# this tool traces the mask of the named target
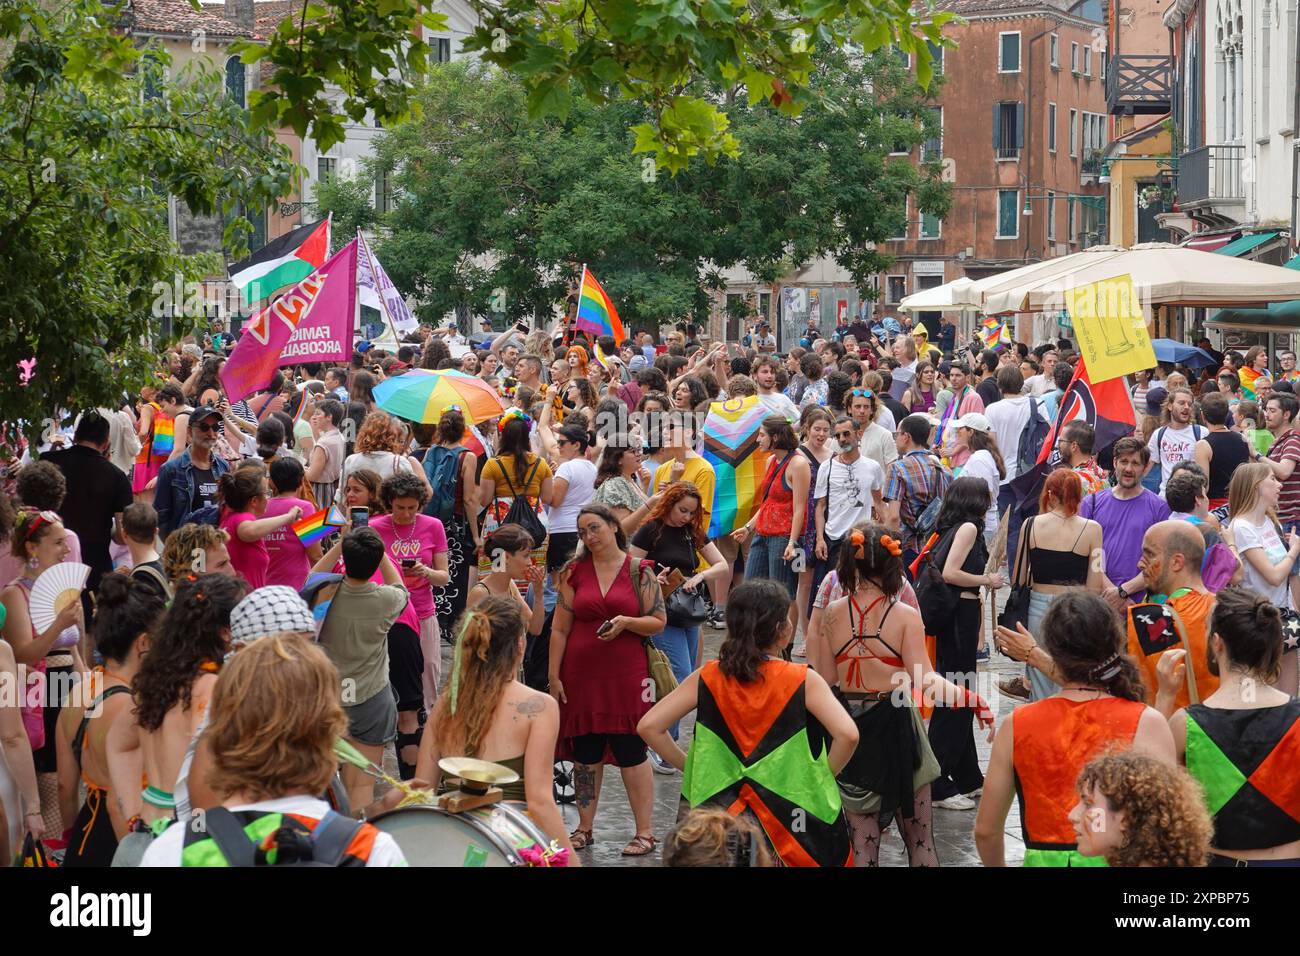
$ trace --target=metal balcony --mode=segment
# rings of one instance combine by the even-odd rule
[[[1174,79],[1173,59],[1168,56],[1148,55],[1118,55],[1109,63],[1106,84],[1107,107],[1111,115],[1161,115],[1171,111]]]
[[[1243,168],[1245,159],[1245,145],[1207,145],[1183,153],[1179,160],[1177,180],[1177,194],[1180,208],[1189,212],[1219,204],[1239,204],[1244,202]]]

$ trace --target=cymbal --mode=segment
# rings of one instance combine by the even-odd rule
[[[439,767],[446,773],[462,780],[492,786],[516,782],[520,779],[519,774],[510,768],[494,763],[469,757],[446,757],[439,760]]]

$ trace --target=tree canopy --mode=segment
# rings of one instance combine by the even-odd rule
[[[527,86],[508,74],[481,65],[447,64],[434,69],[421,95],[420,118],[397,126],[378,139],[376,167],[392,171],[399,198],[393,211],[381,218],[378,252],[396,283],[423,301],[424,318],[432,320],[464,306],[477,313],[502,312],[512,319],[548,316],[586,262],[618,303],[624,322],[652,327],[661,321],[707,314],[709,290],[720,286],[720,269],[741,264],[768,281],[821,255],[834,256],[863,288],[891,262],[876,246],[899,233],[912,195],[916,210],[941,217],[947,210],[950,189],[939,180],[938,158],[922,166],[892,152],[912,149],[938,132],[926,94],[892,52],[859,57],[824,47],[809,87],[814,97],[797,119],[735,91],[718,91],[715,97],[742,147],[737,158],[693,166],[673,178],[658,171],[649,157],[636,157],[628,148],[647,109],[625,99],[602,104],[576,96],[567,116],[529,120]]]

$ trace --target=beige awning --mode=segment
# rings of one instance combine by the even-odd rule
[[[1068,255],[1048,260],[982,280],[978,283],[983,310],[987,315],[1024,311],[1021,307],[1024,297],[1024,291],[1068,274],[1103,263],[1124,252],[1124,247],[1113,245],[1099,245]]]
[[[919,291],[904,298],[898,305],[898,310],[909,312],[934,311],[958,311],[979,308],[979,302],[971,298],[970,292],[976,281],[964,276],[944,284]]]

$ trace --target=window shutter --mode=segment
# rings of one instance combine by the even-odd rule
[[[1003,144],[1001,130],[1001,103],[994,102],[992,110],[993,147],[995,151],[1001,149]]]
[[[1025,121],[1024,112],[1024,102],[1016,102],[1016,122],[1014,147],[1018,149],[1024,148]]]

